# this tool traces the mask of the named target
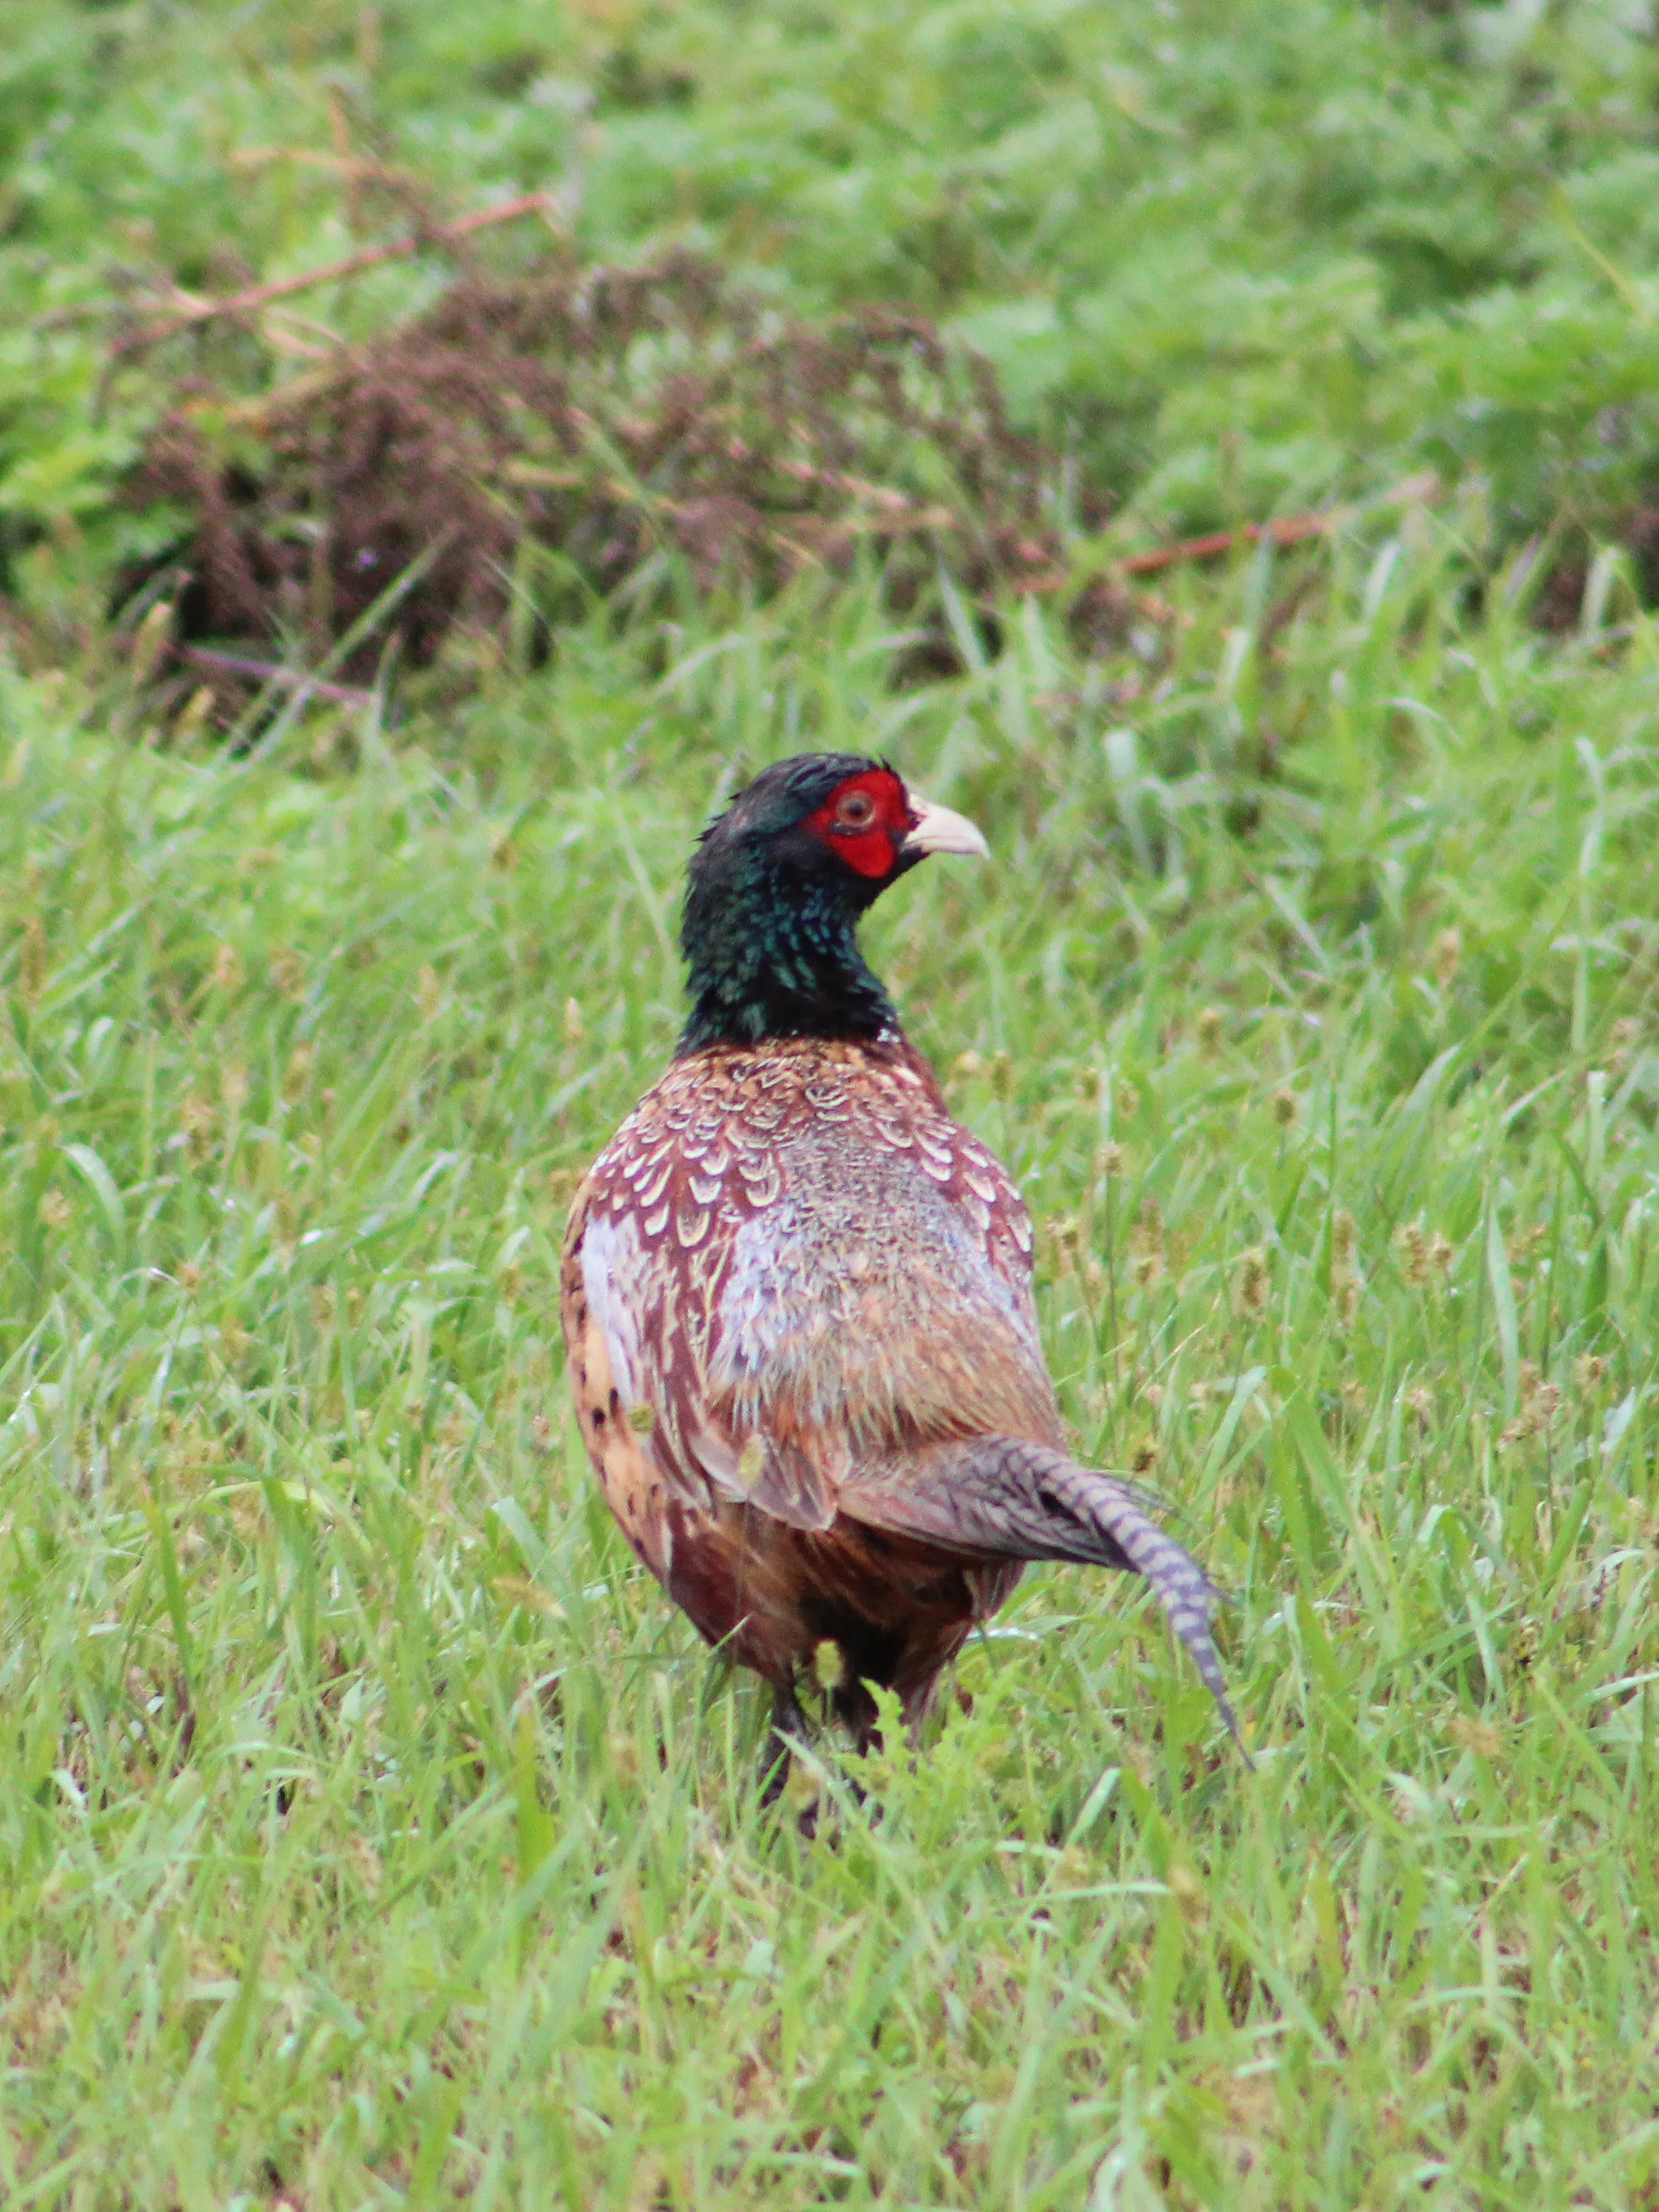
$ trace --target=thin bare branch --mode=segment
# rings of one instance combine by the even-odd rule
[[[374,694],[367,689],[328,682],[278,664],[191,645],[178,645],[173,649],[179,659],[209,671],[248,677],[329,702],[362,708],[373,705]]]
[[[537,213],[556,225],[560,213],[553,195],[534,191],[489,210],[481,210],[415,235],[367,249],[317,270],[253,286],[220,300],[201,301],[178,316],[137,331],[118,341],[112,350],[117,357],[130,355],[216,319],[254,313],[274,301],[331,282],[351,277],[370,268],[471,236],[485,228]]]
[[[1237,530],[1215,532],[1128,557],[1115,564],[1122,574],[1137,575],[1153,574],[1183,562],[1220,557],[1242,544],[1260,543],[1265,537],[1276,546],[1287,546],[1328,533],[1362,510],[1350,504],[1261,524],[1247,524]],[[1410,477],[1364,505],[1377,507],[1425,501],[1433,498],[1439,489],[1439,479],[1431,471]]]

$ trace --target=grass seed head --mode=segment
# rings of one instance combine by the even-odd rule
[[[823,1639],[815,1645],[812,1656],[812,1671],[818,1687],[826,1693],[832,1692],[842,1686],[846,1678],[845,1660],[840,1645],[831,1639]]]
[[[174,611],[172,603],[161,599],[148,610],[132,638],[129,672],[133,690],[140,691],[149,684],[167,647]]]
[[[315,1057],[313,1048],[308,1042],[301,1042],[295,1047],[288,1060],[282,1079],[281,1089],[283,1100],[290,1105],[298,1101],[306,1091],[314,1069]]]
[[[234,946],[228,943],[221,943],[216,949],[210,980],[212,988],[233,998],[241,990],[246,981],[245,972]]]
[[[180,1122],[186,1154],[192,1164],[199,1164],[208,1158],[211,1151],[217,1115],[212,1103],[197,1093],[186,1097],[180,1109]]]
[[[173,721],[170,735],[171,746],[177,752],[188,753],[210,720],[214,705],[214,694],[210,686],[202,685],[195,690]]]
[[[1156,1200],[1149,1196],[1144,1202],[1130,1237],[1132,1270],[1136,1283],[1145,1287],[1159,1280],[1167,1269],[1167,1242],[1162,1215]]]
[[[1535,1362],[1522,1362],[1519,1381],[1523,1401],[1531,1409],[1545,1427],[1553,1420],[1559,1408],[1562,1394],[1559,1384],[1542,1376]]]
[[[1054,1218],[1048,1225],[1048,1234],[1056,1267],[1074,1272],[1080,1264],[1085,1247],[1085,1240],[1082,1224],[1075,1217],[1066,1216]]]
[[[1299,1104],[1296,1094],[1289,1087],[1281,1086],[1272,1094],[1271,1105],[1273,1120],[1280,1128],[1288,1129],[1295,1126],[1299,1117]]]
[[[1201,1880],[1191,1868],[1179,1860],[1171,1860],[1166,1875],[1167,1885],[1185,1918],[1194,1924],[1200,1923],[1208,1917],[1208,1898]]]
[[[1395,1231],[1395,1241],[1401,1255],[1402,1273],[1407,1283],[1419,1287],[1430,1279],[1430,1267],[1427,1233],[1419,1222],[1407,1222]]]
[[[282,996],[292,1001],[298,1001],[305,994],[307,967],[298,952],[290,948],[281,948],[273,954],[269,963],[268,973],[270,984]]]
[[[1200,1010],[1194,1022],[1195,1033],[1200,1049],[1206,1057],[1213,1057],[1220,1044],[1223,1034],[1223,1018],[1220,1010],[1213,1006],[1207,1006]]]
[[[1240,1259],[1235,1278],[1235,1298],[1237,1310],[1244,1316],[1259,1316],[1266,1311],[1271,1291],[1271,1278],[1268,1255],[1263,1246],[1248,1248]]]
[[[1503,1747],[1500,1733],[1492,1723],[1475,1717],[1459,1714],[1452,1717],[1446,1723],[1446,1736],[1460,1748],[1486,1760],[1494,1760],[1500,1755]]]
[[[50,1230],[61,1230],[68,1225],[71,1218],[71,1210],[69,1200],[62,1190],[54,1186],[46,1189],[39,1200],[38,1215],[43,1224]]]
[[[18,988],[25,1003],[33,1005],[43,989],[48,970],[47,939],[44,920],[37,911],[26,916],[19,953]]]
[[[1460,933],[1455,928],[1449,928],[1440,933],[1434,939],[1431,951],[1431,968],[1437,985],[1443,992],[1455,977],[1462,958],[1462,942]]]
[[[1499,1449],[1507,1449],[1526,1440],[1547,1435],[1558,1413],[1562,1393],[1559,1385],[1543,1377],[1536,1362],[1528,1359],[1521,1363],[1518,1377],[1518,1407],[1515,1417],[1499,1435]]]

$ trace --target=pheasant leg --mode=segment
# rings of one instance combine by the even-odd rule
[[[781,1799],[788,1779],[792,1760],[791,1739],[805,1741],[809,1732],[807,1720],[790,1683],[775,1686],[771,1716],[763,1738],[759,1765],[760,1803],[768,1809]]]

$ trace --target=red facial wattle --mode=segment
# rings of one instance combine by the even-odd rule
[[[848,866],[866,879],[875,880],[891,873],[896,865],[898,848],[913,824],[913,814],[906,788],[898,775],[889,769],[877,768],[862,772],[843,782],[807,820],[806,826],[823,841]]]

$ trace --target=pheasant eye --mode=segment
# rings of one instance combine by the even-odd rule
[[[834,825],[838,829],[857,831],[868,828],[874,820],[878,811],[875,800],[867,792],[854,791],[845,794],[836,805]]]

